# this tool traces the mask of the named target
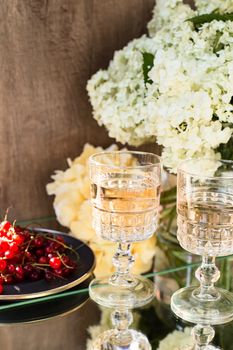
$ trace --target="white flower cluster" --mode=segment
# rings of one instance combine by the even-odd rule
[[[89,244],[95,254],[96,260],[95,276],[99,277],[108,275],[114,272],[114,268],[112,264],[112,258],[115,252],[116,248],[115,244],[102,239],[97,236],[92,226],[92,211],[89,199],[90,197],[90,186],[88,164],[88,160],[91,155],[104,150],[100,147],[95,148],[87,143],[81,155],[72,161],[68,158],[68,168],[64,171],[57,171],[52,176],[53,182],[46,186],[48,195],[55,195],[55,199],[53,204],[58,221],[64,226],[68,227],[73,235],[78,238]],[[132,245],[132,252],[135,257],[135,263],[133,267],[133,272],[138,274],[146,272],[151,269],[155,252],[155,236],[149,239]],[[107,150],[117,150],[117,145],[112,145]]]
[[[153,18],[148,25],[149,37],[144,36],[129,43],[125,48],[116,52],[108,69],[99,71],[89,80],[87,88],[92,105],[94,118],[108,129],[110,136],[123,143],[138,145],[155,140],[163,147],[162,157],[165,165],[175,171],[178,163],[187,158],[199,157],[220,158],[217,148],[221,144],[227,144],[233,133],[233,105],[232,101],[233,91],[233,21],[213,21],[202,25],[199,30],[195,30],[194,25],[186,19],[217,9],[222,12],[228,12],[233,10],[232,0],[196,1],[197,11],[193,10],[181,0],[158,0],[154,12]],[[143,62],[142,52],[148,52],[154,55],[154,65],[149,74],[152,84],[145,85],[142,66]]]
[[[122,50],[115,53],[113,60],[106,71],[101,70],[94,75],[88,83],[87,87],[91,102],[94,108],[94,116],[100,125],[105,125],[109,132],[109,135],[122,143],[126,143],[136,145],[142,144],[148,140],[148,135],[145,134],[145,97],[146,91],[143,78],[142,64],[143,64],[142,52],[154,52],[154,42],[149,38],[144,36],[139,39],[135,39],[126,47]]]
[[[213,0],[209,1],[203,0],[195,0],[196,5],[198,9],[199,13],[208,13],[212,12],[216,10],[220,11],[220,13],[226,13],[233,12],[233,1],[231,0]]]
[[[158,350],[169,350],[173,349],[174,350],[189,349],[193,348],[194,344],[194,341],[191,335],[191,328],[186,328],[185,327],[184,332],[180,331],[175,331],[171,333],[162,340],[159,344]]]

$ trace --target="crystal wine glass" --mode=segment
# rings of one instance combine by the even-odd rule
[[[208,339],[212,339],[214,330],[208,325],[213,325],[222,324],[233,320],[233,294],[229,291],[217,288],[214,285],[220,277],[220,273],[215,263],[215,258],[219,256],[226,256],[233,253],[233,161],[218,160],[194,159],[183,162],[178,170],[177,187],[177,194],[178,231],[177,236],[181,246],[186,250],[194,254],[202,255],[202,263],[196,272],[196,276],[200,283],[199,288],[193,287],[183,288],[174,293],[172,297],[171,304],[172,309],[176,315],[185,320],[197,324],[194,328],[194,336],[198,340],[198,333],[209,332]]]
[[[100,305],[115,309],[112,315],[112,322],[116,328],[103,333],[96,341],[94,349],[147,349],[151,348],[145,336],[140,333],[128,328],[132,320],[132,315],[129,309],[142,306],[151,301],[154,296],[154,286],[151,281],[141,276],[134,275],[130,272],[134,259],[130,251],[131,243],[147,239],[154,234],[157,224],[157,220],[160,197],[160,188],[161,166],[159,157],[151,153],[127,151],[114,152],[109,151],[95,154],[89,159],[91,187],[91,197],[93,209],[93,225],[98,236],[106,240],[116,242],[118,247],[113,258],[113,264],[116,270],[114,274],[102,279],[94,279],[90,285],[89,290],[91,298]]]

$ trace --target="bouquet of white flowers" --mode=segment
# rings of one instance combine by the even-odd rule
[[[100,125],[105,125],[110,136],[121,142],[136,146],[148,142],[156,141],[163,146],[162,157],[165,165],[175,171],[178,163],[184,159],[196,157],[221,158],[233,159],[233,11],[233,0],[227,0],[195,0],[196,10],[185,4],[180,0],[157,0],[152,19],[148,25],[149,35],[134,40],[121,50],[116,52],[107,70],[100,70],[88,81],[87,88],[93,109],[93,115]]]

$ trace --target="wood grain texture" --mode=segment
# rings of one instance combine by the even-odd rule
[[[1,164],[0,169],[0,214],[2,215],[7,207],[12,206],[11,216],[20,219],[25,219],[53,214],[52,201],[45,192],[45,186],[55,169],[62,169],[66,167],[66,158],[78,156],[85,142],[106,146],[114,141],[109,139],[105,130],[98,127],[91,115],[91,107],[88,101],[85,87],[88,79],[96,70],[107,66],[115,50],[121,48],[131,39],[139,36],[146,31],[146,23],[150,18],[155,0],[13,0],[0,0],[0,9],[0,127]]]

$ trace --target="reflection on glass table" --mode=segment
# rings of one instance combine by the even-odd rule
[[[88,298],[88,283],[76,289],[66,291],[62,293],[38,299],[15,302],[0,303],[0,346],[6,350],[21,349],[25,347],[30,350],[56,350],[62,349],[79,350],[91,349],[91,339],[110,327],[111,322],[109,317],[111,310],[100,311]],[[148,306],[134,310],[134,322],[133,327],[143,332],[148,338],[153,349],[165,350],[170,349],[182,349],[193,344],[193,339],[190,333],[193,324],[185,323],[173,315],[170,308],[170,296],[175,288],[179,288],[177,281],[182,281],[183,285],[192,283],[195,278],[193,274],[199,263],[195,262],[191,264],[180,264],[176,267],[162,268],[146,276],[157,283],[156,297]],[[216,333],[213,344],[225,350],[233,350],[233,322],[222,326],[215,326]],[[225,272],[218,286],[233,290],[232,272],[233,266],[233,257],[217,259],[218,265]],[[40,221],[43,227],[58,228],[56,222],[51,217],[50,222]],[[18,322],[32,321],[32,317],[34,322],[25,324]],[[33,314],[33,310],[40,315]],[[16,314],[18,319],[13,320]],[[39,223],[39,219],[34,222]],[[45,313],[43,318],[43,309]]]

